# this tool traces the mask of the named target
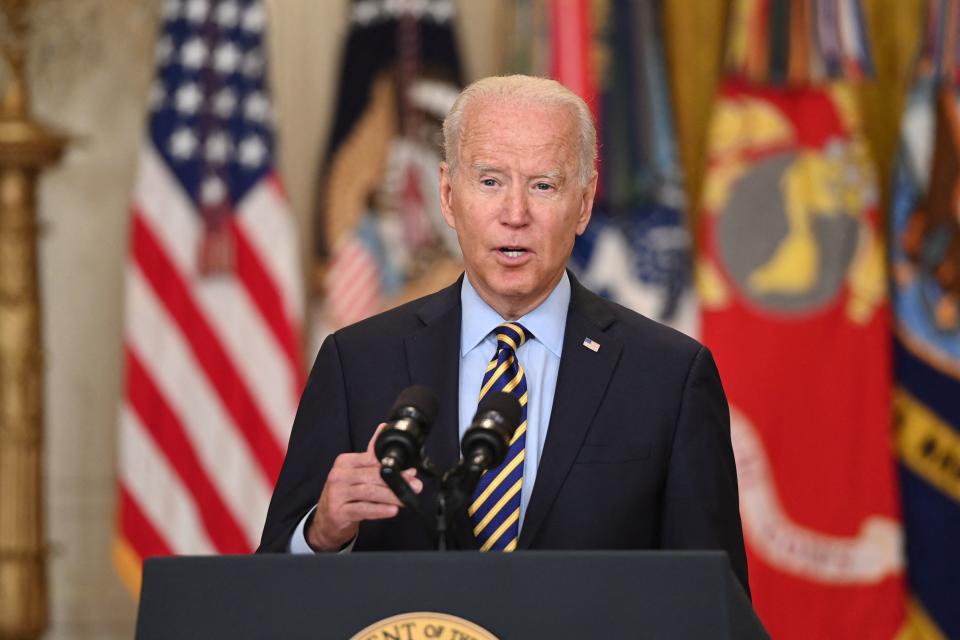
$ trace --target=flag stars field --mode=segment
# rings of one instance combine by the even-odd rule
[[[237,99],[235,92],[227,86],[216,93],[213,102],[213,110],[216,115],[222,118],[226,119],[232,116],[236,107]]]
[[[226,29],[234,28],[239,23],[239,7],[236,2],[222,2],[217,7],[215,11],[215,19],[217,23],[221,28]]]
[[[254,122],[260,123],[265,122],[269,115],[269,103],[261,92],[254,92],[244,101],[244,117]]]
[[[209,4],[208,0],[189,0],[186,5],[186,9],[185,16],[188,21],[195,24],[202,23],[208,14],[209,10]]]
[[[226,194],[226,188],[222,179],[217,176],[209,176],[203,181],[200,198],[202,204],[210,206],[222,203]]]
[[[177,111],[186,115],[191,115],[197,112],[203,100],[203,96],[195,83],[189,82],[178,88],[176,92],[175,103]]]
[[[255,135],[250,135],[241,142],[239,150],[239,161],[241,165],[250,168],[255,168],[261,164],[267,152],[267,150],[261,138]]]
[[[240,64],[241,54],[238,48],[233,43],[227,43],[217,47],[214,53],[214,66],[219,73],[228,74],[233,73]]]
[[[263,28],[265,20],[265,16],[262,8],[259,4],[255,4],[246,9],[243,15],[242,22],[242,29],[248,32],[255,32],[259,33]]]
[[[197,148],[198,144],[196,137],[191,130],[185,127],[178,128],[170,139],[170,154],[176,158],[182,160],[188,160],[193,156]]]
[[[215,164],[222,164],[226,161],[231,148],[230,141],[226,134],[221,131],[216,131],[207,138],[205,145],[205,156],[208,162]]]
[[[192,37],[183,47],[181,51],[181,63],[189,69],[195,70],[200,68],[206,63],[208,52],[207,47],[199,37]]]
[[[263,71],[264,65],[263,58],[259,53],[251,52],[246,55],[243,64],[243,74],[249,77],[254,77],[258,75]]]

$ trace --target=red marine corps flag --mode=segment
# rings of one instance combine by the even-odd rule
[[[167,0],[157,46],[147,137],[141,152],[133,198],[129,261],[126,274],[125,396],[120,410],[118,528],[115,558],[122,577],[136,593],[142,560],[149,556],[175,554],[249,553],[256,549],[272,489],[281,465],[303,379],[301,349],[302,288],[295,222],[274,168],[274,140],[266,80],[265,12],[259,0]]]
[[[774,638],[893,638],[902,624],[904,604],[902,544],[891,443],[890,313],[885,292],[884,248],[879,236],[876,182],[849,81],[870,70],[858,1],[807,3],[740,2],[736,6],[729,41],[729,74],[721,86],[711,121],[697,276],[703,312],[703,340],[714,351],[730,402],[732,435],[738,468],[742,517],[755,608]]]

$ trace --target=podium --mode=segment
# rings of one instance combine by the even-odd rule
[[[443,640],[552,638],[748,639],[768,637],[735,577],[723,552],[583,552],[523,551],[512,553],[449,552],[362,553],[324,556],[283,555],[157,558],[146,561],[136,631],[138,640],[197,638],[246,638],[402,640],[433,638]],[[443,622],[449,615],[481,629],[472,634],[456,624]],[[423,618],[442,613],[440,621]]]

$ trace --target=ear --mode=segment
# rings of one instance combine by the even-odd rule
[[[440,204],[441,212],[445,220],[449,227],[456,229],[455,220],[452,208],[452,177],[448,163],[445,161],[440,161]]]
[[[581,207],[576,228],[576,232],[578,236],[583,234],[591,218],[593,205],[598,179],[598,172],[594,171],[591,178],[586,187],[584,187],[582,194]]]

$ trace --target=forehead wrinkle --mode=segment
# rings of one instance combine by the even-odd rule
[[[562,113],[557,117],[552,106],[528,105],[522,101],[505,103],[495,100],[489,102],[485,100],[483,104],[472,104],[465,110],[463,122],[459,132],[457,153],[459,160],[473,171],[495,171],[501,174],[510,173],[514,168],[522,170],[522,166],[514,166],[517,160],[526,165],[525,177],[531,178],[543,177],[565,181],[571,169],[575,175],[578,171],[579,161],[576,151],[574,123],[566,113]],[[516,109],[524,110],[531,108],[539,117],[535,126],[550,122],[542,137],[532,138],[523,135],[511,136],[509,132],[518,126],[513,117]],[[507,164],[500,163],[496,160],[505,153],[507,157]],[[511,108],[509,119],[504,118],[503,108]]]

